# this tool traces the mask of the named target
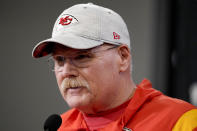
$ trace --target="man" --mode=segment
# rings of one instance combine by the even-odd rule
[[[62,124],[59,129],[59,131],[77,131],[88,130],[93,131],[97,130],[102,131],[120,131],[122,130],[129,131],[192,131],[197,130],[197,109],[192,105],[183,101],[165,96],[160,92],[152,88],[150,82],[146,80],[136,86],[131,77],[131,67],[130,40],[128,31],[124,20],[115,12],[109,9],[89,3],[75,5],[64,11],[58,18],[54,26],[52,37],[37,44],[33,51],[33,57],[37,58],[51,54],[51,58],[49,58],[49,62],[55,74],[60,91],[64,99],[72,109],[61,115],[62,119]]]

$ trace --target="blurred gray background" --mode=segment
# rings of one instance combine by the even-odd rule
[[[169,94],[168,89],[170,81],[168,78],[170,77],[168,72],[172,69],[169,64],[172,48],[170,48],[168,43],[170,39],[167,27],[172,24],[167,20],[172,16],[169,16],[168,1],[148,0],[83,0],[77,0],[73,1],[69,0],[16,0],[18,1],[0,0],[0,37],[1,41],[0,52],[1,62],[0,66],[1,71],[0,76],[1,87],[0,94],[0,101],[1,105],[0,112],[1,117],[0,124],[0,131],[43,131],[43,123],[48,116],[54,113],[60,114],[69,109],[60,94],[57,86],[54,74],[47,68],[47,62],[45,58],[37,59],[32,58],[31,53],[34,46],[36,44],[40,41],[50,37],[53,26],[57,18],[63,10],[75,4],[92,2],[112,9],[120,14],[126,22],[131,36],[131,40],[132,54],[134,66],[133,76],[136,84],[141,82],[145,78],[150,79],[155,89],[161,90],[164,94]]]

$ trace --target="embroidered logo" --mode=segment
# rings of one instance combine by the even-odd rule
[[[60,18],[60,20],[59,24],[64,25],[69,25],[72,21],[73,19],[69,16],[64,17]]]
[[[55,31],[60,31],[58,30],[64,29],[70,26],[78,23],[78,20],[73,16],[68,14],[64,14],[60,16],[56,22],[55,28],[54,26]]]
[[[124,126],[123,131],[131,131],[133,130],[126,127],[125,128]]]
[[[114,39],[120,39],[120,35],[115,32],[113,32]]]

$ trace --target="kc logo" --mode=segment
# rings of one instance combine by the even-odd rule
[[[72,21],[73,19],[69,16],[67,16],[63,18],[60,18],[60,20],[59,24],[64,25],[69,25]]]
[[[120,35],[115,32],[113,32],[114,39],[120,39]]]
[[[66,29],[67,27],[71,27],[71,25],[74,26],[79,23],[78,19],[71,15],[67,14],[62,14],[58,19],[55,24],[54,31],[60,31]]]

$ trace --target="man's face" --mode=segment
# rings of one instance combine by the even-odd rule
[[[54,49],[53,56],[56,60],[56,56],[62,56],[70,58],[64,65],[57,70],[55,70],[56,79],[61,93],[64,99],[68,104],[72,108],[76,108],[86,113],[92,114],[97,112],[103,110],[111,105],[115,98],[118,94],[118,86],[119,72],[119,68],[117,62],[119,58],[117,51],[117,47],[109,50],[106,49],[113,47],[112,45],[105,45],[95,48],[90,51],[86,51],[85,54],[88,52],[96,52],[98,53],[93,53],[89,56],[84,56],[84,52],[81,50],[67,48],[61,45],[56,44]],[[88,60],[83,60],[83,57],[90,57],[86,59]],[[77,64],[78,59],[83,61]],[[81,56],[78,54],[82,54]],[[84,61],[84,66],[83,64]]]

